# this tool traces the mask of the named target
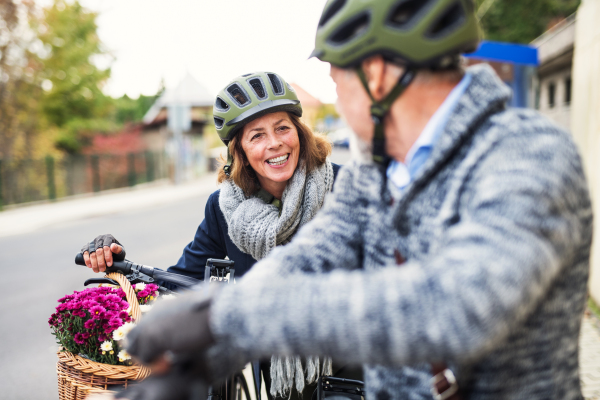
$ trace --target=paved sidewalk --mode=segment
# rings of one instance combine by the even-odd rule
[[[582,391],[585,398],[589,400],[600,400],[600,323],[596,317],[586,314],[583,321],[580,340],[580,375],[582,386]]]
[[[174,201],[208,194],[217,189],[216,175],[211,173],[197,180],[178,185],[174,185],[165,181],[156,183],[115,190],[70,198],[58,199],[58,201],[19,207],[0,212],[0,237],[9,236],[31,232],[44,227],[81,219],[89,218],[164,204]]]

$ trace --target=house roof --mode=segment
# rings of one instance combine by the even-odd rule
[[[195,107],[212,107],[213,103],[215,97],[209,93],[207,89],[201,84],[188,72],[178,86],[173,89],[167,89],[156,101],[144,116],[143,121],[146,124],[151,124],[159,114],[162,109],[170,105],[179,104],[183,104]]]
[[[294,89],[303,108],[304,107],[320,107],[323,103],[317,99],[298,85],[292,82],[291,85]]]

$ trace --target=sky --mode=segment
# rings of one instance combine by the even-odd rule
[[[175,87],[188,71],[214,95],[236,76],[255,71],[264,70],[278,73],[288,81],[296,83],[322,101],[328,103],[336,102],[335,86],[329,75],[329,65],[314,59],[306,60],[313,49],[316,27],[326,0],[80,0],[85,7],[98,13],[98,33],[106,48],[113,56],[111,77],[104,91],[111,96],[127,95],[135,98],[141,94],[150,95],[155,94],[163,78],[167,88]]]

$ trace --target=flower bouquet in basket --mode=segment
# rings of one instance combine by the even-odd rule
[[[59,304],[48,322],[61,348],[58,354],[59,361],[57,367],[60,400],[83,399],[88,393],[122,387],[126,387],[130,380],[141,380],[149,374],[148,368],[134,365],[122,345],[126,336],[142,313],[150,308],[152,303],[158,296],[158,285],[139,283],[132,287],[121,274],[120,283],[122,287],[103,286],[77,291],[58,300]]]

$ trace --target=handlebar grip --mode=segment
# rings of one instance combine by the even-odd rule
[[[75,264],[83,266],[86,266],[83,255],[82,253],[77,253],[75,259]]]
[[[111,267],[107,267],[106,270],[107,273],[114,272],[120,272],[126,275],[131,273],[131,262],[123,261],[113,261],[113,265]],[[75,264],[83,266],[86,266],[83,255],[82,253],[77,253],[75,259]]]

